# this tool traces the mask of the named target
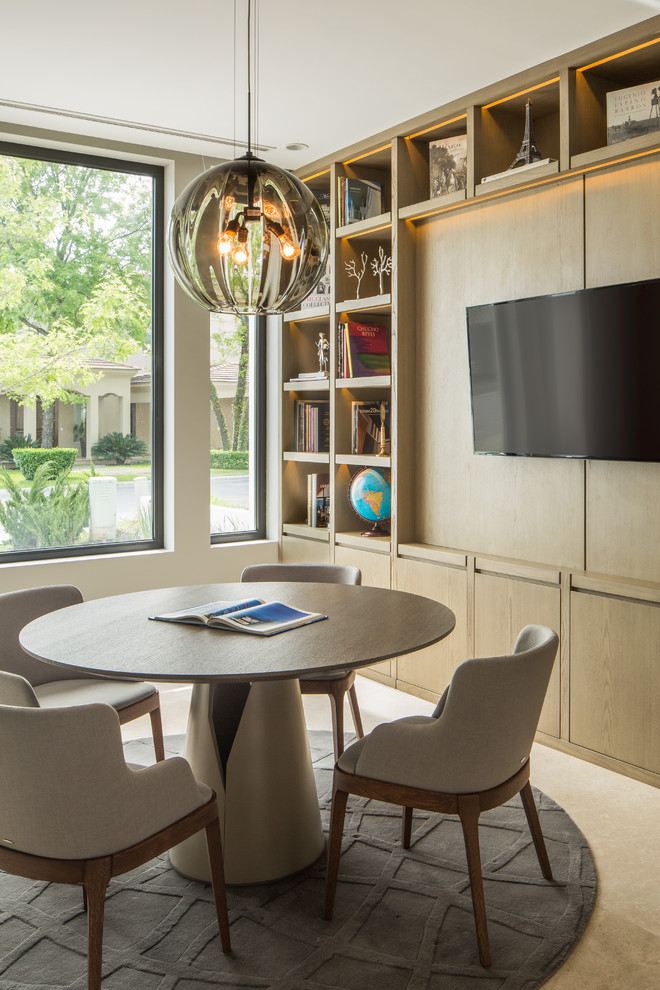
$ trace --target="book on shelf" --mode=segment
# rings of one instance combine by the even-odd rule
[[[328,255],[324,272],[312,292],[300,303],[301,309],[306,309],[313,308],[330,304],[331,282],[331,257]]]
[[[388,332],[384,325],[352,322],[339,323],[338,330],[338,378],[370,377],[390,374],[390,364]]]
[[[515,168],[509,168],[497,173],[482,177],[481,183],[487,183],[499,179],[516,175],[519,173],[524,173],[555,162],[558,160],[551,158],[545,158],[528,164],[516,166]]]
[[[380,215],[382,211],[382,185],[378,182],[345,177],[338,177],[338,225],[342,226]]]
[[[244,599],[239,601],[217,601],[150,617],[152,620],[205,626],[211,628],[267,636],[274,635],[296,627],[327,618],[324,614],[304,611],[279,602],[265,602],[259,599]]]
[[[327,528],[329,524],[330,504],[330,496],[329,473],[322,474],[310,473],[307,477],[307,523],[310,527]]]
[[[607,144],[609,145],[652,132],[657,132],[660,138],[660,80],[629,88],[611,91],[606,94]]]
[[[290,383],[298,383],[318,380],[321,381],[328,381],[328,372],[320,371],[308,372],[301,372],[294,378],[289,379]]]
[[[329,452],[330,434],[330,410],[328,401],[296,400],[294,407],[294,442],[296,451],[308,453]]]
[[[467,188],[467,133],[445,138],[438,139],[429,143],[429,162],[430,194],[431,198],[441,197]]]
[[[390,404],[386,401],[352,401],[352,454],[381,455],[381,431],[384,430],[384,447],[382,454],[389,455],[391,450],[390,435]]]

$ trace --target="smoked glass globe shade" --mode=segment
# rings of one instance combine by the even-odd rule
[[[196,302],[209,311],[243,314],[276,314],[296,310],[313,289],[324,271],[328,253],[328,228],[320,206],[311,191],[295,175],[249,155],[209,169],[190,183],[174,203],[169,227],[168,248],[170,263],[180,285]]]

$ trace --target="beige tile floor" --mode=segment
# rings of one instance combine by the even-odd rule
[[[549,990],[660,990],[660,790],[537,744],[532,755],[532,782],[565,808],[589,840],[599,875],[599,892],[594,912],[583,938],[559,972],[544,985]],[[366,732],[379,723],[412,714],[426,714],[433,708],[428,703],[360,676],[356,682]],[[185,731],[190,691],[186,686],[161,685],[164,732],[171,735]],[[331,730],[329,702],[323,697],[304,697],[307,722],[311,728]],[[147,717],[122,728],[124,739],[141,738],[151,734]],[[346,716],[347,732],[351,725],[348,710]]]

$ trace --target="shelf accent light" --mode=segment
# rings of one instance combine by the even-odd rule
[[[310,189],[292,173],[257,158],[252,152],[251,118],[252,106],[251,81],[251,0],[247,0],[247,68],[248,84],[247,153],[239,158],[208,169],[185,188],[174,204],[169,227],[168,253],[171,266],[180,285],[194,301],[211,312],[246,314],[276,314],[297,309],[323,274],[328,254],[328,229],[322,210]]]

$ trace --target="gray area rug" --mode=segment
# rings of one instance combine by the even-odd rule
[[[536,791],[536,797],[555,882],[543,881],[519,799],[482,816],[480,829],[485,891],[493,965],[486,971],[479,965],[462,833],[458,818],[416,812],[410,851],[400,849],[400,810],[380,803],[350,799],[334,921],[323,922],[324,860],[278,883],[228,889],[233,952],[225,957],[220,949],[210,887],[179,877],[165,855],[111,883],[106,900],[103,990],[241,990],[259,988],[278,990],[532,990],[541,986],[562,964],[586,928],[596,897],[596,871],[587,841],[566,813],[548,797]],[[86,923],[80,888],[25,880],[0,873],[0,990],[86,989]],[[331,733],[309,733],[324,821],[328,819],[333,760]],[[154,750],[146,740],[126,744],[126,758],[134,764],[152,763]],[[169,756],[182,752],[183,736],[166,739]]]

